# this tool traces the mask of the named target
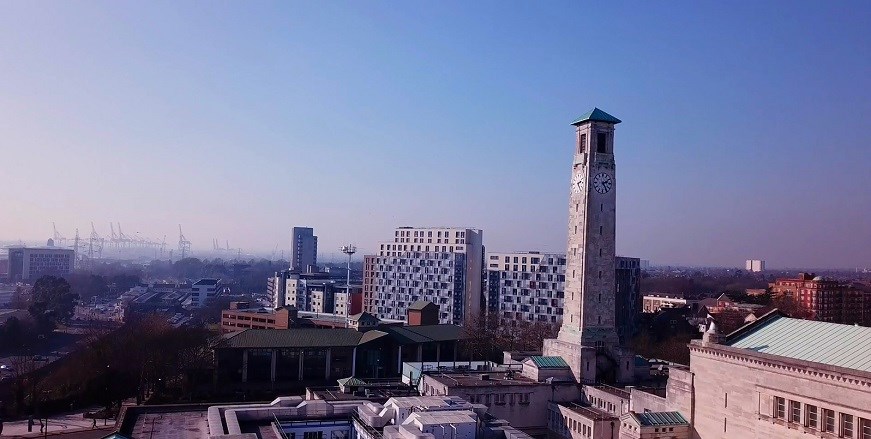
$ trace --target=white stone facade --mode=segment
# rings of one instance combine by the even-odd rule
[[[695,402],[694,425],[697,437],[704,439],[735,438],[781,438],[786,439],[816,437],[864,439],[871,438],[871,373],[757,353],[743,349],[694,341],[691,345],[691,369],[695,376]]]
[[[621,347],[617,329],[616,264],[615,234],[616,230],[616,179],[613,143],[614,125],[620,121],[596,108],[587,118],[575,122],[576,140],[573,157],[569,200],[567,258],[563,320],[557,339],[544,340],[544,355],[561,356],[569,363],[578,381],[588,383],[604,381],[630,382],[634,378],[633,355]]]
[[[393,241],[381,243],[372,268],[374,273],[364,273],[364,278],[370,275],[373,285],[375,314],[382,319],[405,320],[408,305],[419,300],[429,301],[439,306],[439,322],[457,324],[476,319],[480,315],[482,298],[482,267],[483,251],[481,230],[466,228],[423,228],[401,227],[395,230]]]

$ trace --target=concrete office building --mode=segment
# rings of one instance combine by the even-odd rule
[[[203,307],[215,299],[221,289],[221,283],[219,279],[200,279],[191,286],[190,295],[190,306],[194,308],[201,308]]]
[[[314,234],[313,228],[303,227],[293,227],[292,231],[291,246],[291,269],[300,272],[304,272],[309,271],[309,267],[313,266],[317,267],[317,238]]]
[[[481,314],[482,294],[482,268],[483,258],[482,231],[478,229],[434,227],[426,228],[400,227],[395,229],[393,241],[381,243],[371,273],[364,274],[364,281],[369,276],[374,283],[375,313],[381,319],[405,319],[408,305],[420,299],[440,306],[439,322],[458,324],[478,318]]]
[[[75,267],[75,250],[69,249],[46,247],[9,247],[8,252],[8,279],[12,282],[23,282],[34,281],[44,275],[62,275],[69,274]]]

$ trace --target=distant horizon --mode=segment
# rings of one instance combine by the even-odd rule
[[[784,266],[871,266],[871,173],[867,172],[871,126],[870,2],[849,1],[830,4],[810,1],[730,4],[681,1],[666,8],[653,3],[499,3],[488,0],[468,3],[304,2],[210,4],[206,11],[197,3],[8,3],[0,20],[0,45],[5,78],[0,84],[0,129],[6,189],[0,192],[0,236],[39,243],[52,236],[52,222],[67,239],[90,236],[92,221],[101,236],[110,236],[109,223],[122,225],[127,236],[148,237],[177,247],[179,223],[195,249],[210,249],[212,240],[241,250],[287,251],[293,225],[314,226],[321,249],[337,249],[348,241],[369,253],[399,225],[466,224],[482,229],[488,248],[565,252],[575,118],[596,107],[622,120],[614,134],[617,252],[653,261],[689,261],[700,266],[731,266],[756,257]]]
[[[871,267],[791,267],[771,266],[770,262],[766,260],[766,269],[762,272],[775,271],[793,271],[802,272],[828,271],[855,272],[859,270],[871,270]],[[702,265],[683,263],[661,263],[650,261],[650,268],[671,268],[739,270],[746,271],[743,265]],[[318,252],[318,258],[319,264],[329,263],[334,264],[344,264],[348,257],[337,250],[336,252]],[[193,247],[192,252],[188,257],[203,260],[211,260],[216,259],[231,260],[235,258],[231,255],[224,255],[216,254],[213,250],[203,251]],[[253,258],[268,260],[275,262],[283,259],[270,257],[271,250],[253,251],[255,252],[242,252],[242,260]],[[5,259],[7,255],[4,250],[9,247],[20,245],[17,240],[6,240],[0,239],[0,259]],[[535,252],[553,254],[565,254],[565,252],[549,251],[542,251],[533,249],[519,250],[489,250],[485,248],[486,252],[502,253],[511,252]],[[352,263],[362,263],[363,256],[377,253],[361,251],[358,245],[358,251],[352,258]],[[48,247],[45,243],[39,244],[35,242],[24,242],[27,247]],[[619,254],[618,252],[617,257],[638,257],[638,256]],[[130,260],[128,259],[101,258],[100,260]],[[157,258],[157,260],[167,260],[168,258]],[[62,248],[72,249],[68,245]],[[173,260],[178,261],[174,254]],[[641,256],[640,260],[647,260]],[[290,261],[286,256],[285,261]]]

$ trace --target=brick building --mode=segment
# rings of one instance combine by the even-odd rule
[[[827,322],[871,326],[871,293],[839,282],[809,273],[799,273],[798,278],[779,278],[770,285],[772,297],[790,297],[804,311],[809,319]]]
[[[222,311],[221,320],[221,329],[223,333],[234,332],[249,329],[288,329],[292,326],[292,322],[297,318],[297,310],[292,307],[282,307],[274,310],[265,308],[251,308],[249,302],[231,302],[229,309]]]

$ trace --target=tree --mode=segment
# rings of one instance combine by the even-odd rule
[[[59,322],[68,319],[73,315],[75,306],[78,296],[71,292],[71,286],[65,279],[53,276],[43,276],[34,283],[32,293],[32,302],[28,309],[31,314],[35,317],[40,324],[53,326]]]

